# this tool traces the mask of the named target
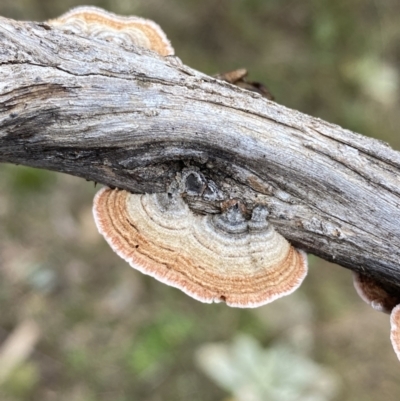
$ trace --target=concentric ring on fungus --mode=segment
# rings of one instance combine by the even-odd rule
[[[115,252],[133,267],[167,284],[180,289],[197,300],[208,303],[225,301],[229,306],[242,307],[257,307],[289,294],[299,287],[307,273],[307,259],[305,253],[292,247],[285,238],[278,234],[266,220],[267,210],[262,207],[255,207],[251,220],[245,220],[238,208],[233,206],[220,215],[199,215],[192,212],[179,194],[156,194],[136,195],[123,190],[104,188],[97,193],[94,202],[94,216],[98,229]]]
[[[150,20],[134,16],[120,16],[97,7],[87,6],[73,8],[73,9],[57,18],[47,21],[50,25],[78,34],[84,35],[114,42],[119,45],[122,44],[131,44],[152,50],[163,56],[174,55],[174,50],[169,40],[159,25]]]

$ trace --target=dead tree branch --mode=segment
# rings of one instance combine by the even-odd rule
[[[250,210],[257,202],[267,205],[270,212],[269,219],[278,231],[298,247],[354,270],[364,272],[376,279],[391,292],[400,292],[400,154],[378,140],[368,138],[269,101],[257,95],[212,78],[185,66],[175,57],[164,58],[138,48],[119,48],[114,44],[67,34],[43,24],[0,19],[0,162],[19,164],[53,170],[137,192],[164,191],[177,174],[188,166],[198,168],[208,180],[213,180],[225,198],[240,198]],[[219,211],[219,202],[189,196],[187,200],[192,209],[202,213],[214,213]]]

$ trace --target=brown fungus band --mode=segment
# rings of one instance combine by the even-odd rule
[[[373,278],[361,273],[353,273],[353,282],[358,295],[375,310],[386,313],[390,313],[390,327],[391,325],[390,337],[393,348],[399,360],[400,360],[400,296],[391,295],[376,281]]]
[[[83,35],[113,42],[119,45],[134,45],[148,49],[156,52],[163,56],[174,55],[174,50],[165,34],[158,24],[153,21],[134,16],[126,17],[117,15],[106,11],[100,8],[88,6],[77,7],[55,19],[48,21],[49,24],[65,31]]]
[[[135,195],[123,190],[112,190],[104,187],[96,196],[94,203],[94,215],[98,229],[115,252],[133,267],[167,284],[178,288],[199,301],[210,303],[225,301],[229,306],[244,307],[255,307],[266,304],[278,298],[291,293],[301,284],[307,272],[307,259],[304,253],[292,247],[266,220],[266,209],[259,207],[254,209],[252,219],[246,220],[242,215],[240,209],[234,205],[219,215],[199,215],[192,212],[179,194],[159,194]]]

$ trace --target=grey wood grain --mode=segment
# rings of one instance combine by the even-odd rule
[[[133,47],[121,48],[107,42],[63,33],[43,23],[21,22],[0,18],[0,162],[20,164],[58,171],[139,193],[164,191],[181,171],[198,171],[206,185],[214,186],[219,196],[187,195],[186,200],[194,211],[201,213],[219,212],[221,199],[240,198],[249,211],[257,204],[267,205],[270,212],[269,220],[277,230],[295,245],[309,252],[353,270],[366,273],[378,281],[392,294],[400,293],[400,154],[386,144],[269,101],[261,96],[207,76],[184,65],[175,57],[163,58],[151,52]]]

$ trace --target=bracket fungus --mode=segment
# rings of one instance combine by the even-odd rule
[[[359,273],[353,272],[353,283],[357,293],[363,301],[370,305],[374,309],[378,311],[386,313],[390,313],[395,306],[400,303],[400,299],[395,297],[391,295],[385,290],[374,280],[370,277],[366,275]]]
[[[215,75],[214,77],[221,80],[225,81],[240,87],[244,89],[258,93],[264,97],[270,100],[274,100],[274,96],[273,96],[265,85],[259,82],[247,80],[248,71],[244,68],[239,69],[224,73]]]
[[[72,9],[68,12],[55,19],[49,20],[49,24],[63,30],[71,32],[75,34],[82,34],[86,36],[93,37],[114,42],[119,45],[124,44],[133,44],[137,46],[152,50],[163,56],[174,55],[174,50],[170,42],[165,34],[158,24],[150,20],[134,16],[125,17],[109,12],[97,7],[89,6],[80,6]]]
[[[390,316],[390,324],[391,328],[390,337],[392,345],[398,359],[400,360],[400,304],[393,308],[393,309]]]
[[[398,359],[400,360],[400,298],[395,296],[391,295],[385,290],[373,279],[361,273],[353,273],[353,284],[359,296],[375,310],[386,313],[390,313],[390,324],[391,328],[390,335],[391,342]]]
[[[292,292],[299,287],[307,273],[307,258],[305,253],[292,247],[285,238],[276,232],[266,219],[268,211],[265,207],[259,206],[254,209],[250,220],[246,220],[241,211],[240,202],[230,201],[224,212],[220,214],[199,215],[191,211],[179,192],[139,195],[116,189],[103,188],[97,194],[94,201],[94,216],[98,229],[115,252],[133,267],[165,283],[180,289],[197,300],[208,303],[225,301],[228,306],[243,307],[255,307],[263,305]]]

